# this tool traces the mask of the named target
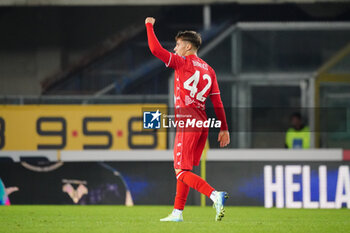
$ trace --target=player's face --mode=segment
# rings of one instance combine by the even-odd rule
[[[189,42],[181,40],[183,39],[178,39],[176,42],[176,45],[174,49],[175,53],[180,56],[185,56],[187,51],[189,51],[191,49],[189,43]]]

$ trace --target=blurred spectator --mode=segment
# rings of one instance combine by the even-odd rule
[[[287,130],[286,135],[285,143],[285,147],[289,149],[309,149],[310,147],[310,132],[309,127],[304,125],[302,117],[300,113],[296,112],[291,115],[290,119],[291,125],[292,127]]]

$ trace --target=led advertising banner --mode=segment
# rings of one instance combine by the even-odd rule
[[[314,162],[281,162],[272,161],[270,162],[256,162],[210,162],[207,167],[207,175],[208,181],[221,190],[225,190],[229,192],[231,197],[227,204],[234,205],[263,206],[267,208],[275,207],[280,208],[338,208],[345,207],[350,208],[350,178],[349,167],[350,163],[346,161],[340,162],[330,162],[326,161]]]
[[[88,150],[92,149],[99,150],[118,150],[141,149],[166,149],[166,131],[160,132],[153,130],[143,130],[143,108],[159,108],[166,109],[166,105],[151,105],[133,104],[123,105],[37,105],[15,106],[4,105],[0,107],[0,150],[10,151],[13,150]]]
[[[74,162],[62,163],[49,171],[39,170],[39,166],[43,167],[42,163],[34,165],[35,161],[23,163],[12,163],[0,162],[0,177],[2,180],[5,188],[16,188],[17,190],[9,195],[9,200],[11,205],[24,204],[51,204],[92,205],[105,204],[116,205],[159,204],[172,204],[176,186],[176,181],[171,162]],[[189,204],[194,202],[189,197]]]
[[[154,161],[116,162],[61,162],[52,167],[49,163],[44,165],[43,160],[39,163],[34,160],[25,162],[0,162],[0,176],[6,188],[17,187],[18,191],[12,193],[9,197],[11,204],[119,204],[123,205],[138,204],[142,205],[147,204],[172,205],[176,187],[176,180],[171,161],[158,162]],[[255,206],[285,208],[350,208],[350,185],[349,162],[345,161],[339,162],[320,161],[316,162],[260,161],[216,161],[208,161],[206,177],[208,182],[217,190],[224,190],[228,192],[230,197],[226,203],[231,206]],[[188,205],[200,205],[200,200],[198,192],[192,190],[187,201]],[[207,197],[207,205],[212,205],[211,201]],[[199,174],[199,167],[194,170]]]

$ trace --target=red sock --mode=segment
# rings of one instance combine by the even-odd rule
[[[210,198],[210,195],[215,189],[212,187],[204,180],[200,177],[193,173],[189,171],[182,171],[177,175],[177,179],[181,181],[189,186],[194,189]]]
[[[183,181],[177,180],[177,184],[176,195],[174,205],[174,209],[184,210],[182,209],[184,209],[187,198],[189,191],[190,187],[182,182]]]

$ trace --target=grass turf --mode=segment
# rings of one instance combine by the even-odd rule
[[[0,233],[21,232],[33,232],[37,233],[46,232],[67,232],[71,233],[108,232],[148,232],[152,233],[163,232],[172,232],[176,233],[185,232],[238,232],[242,233],[247,232],[318,232],[350,232],[350,210],[346,209],[334,210],[326,210],[316,209],[312,210],[304,209],[267,209],[260,207],[226,207],[226,215],[221,222],[214,222],[215,212],[211,207],[200,208],[202,207],[187,206],[184,213],[184,222],[179,223],[159,222],[159,219],[168,215],[172,211],[172,206],[137,206],[133,207],[115,206],[4,206],[0,208]]]

